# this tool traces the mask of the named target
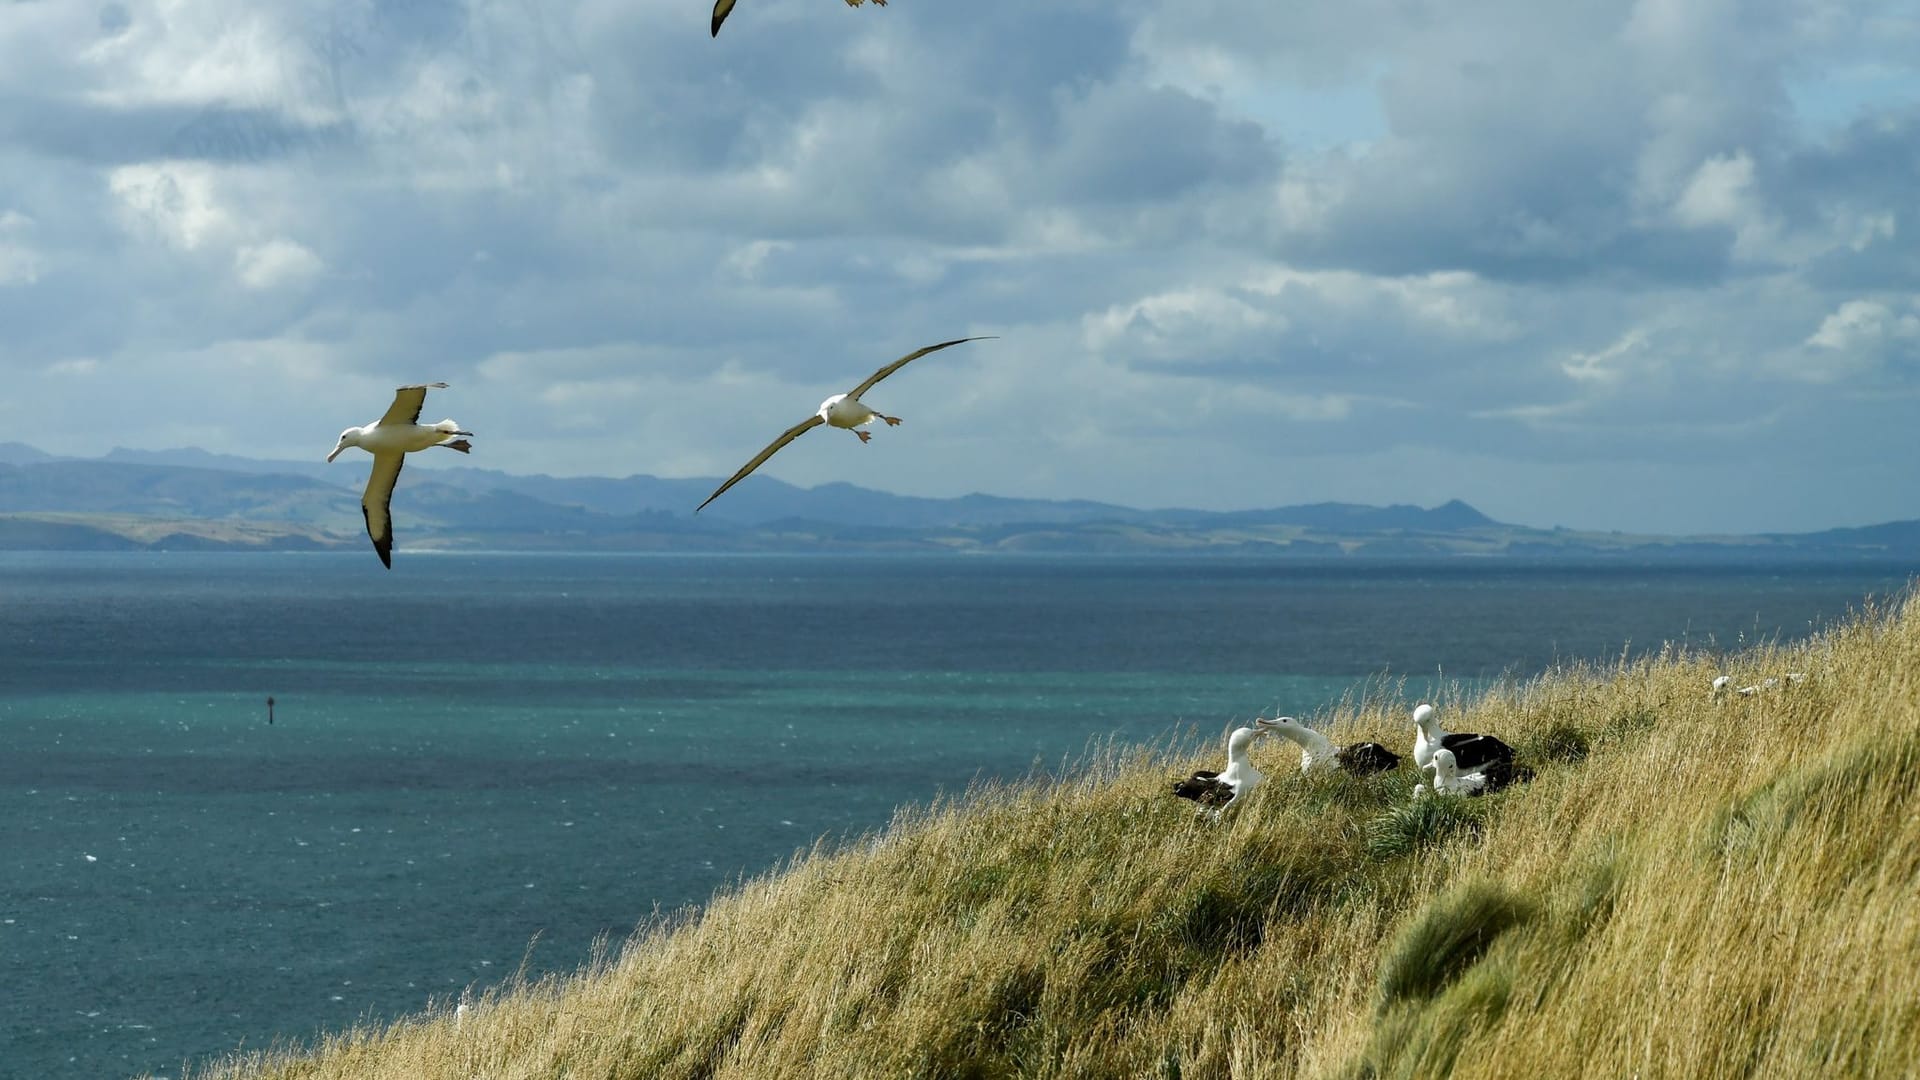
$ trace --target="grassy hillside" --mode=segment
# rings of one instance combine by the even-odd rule
[[[1572,669],[1442,708],[1456,729],[1501,732],[1540,770],[1534,784],[1482,800],[1411,800],[1412,767],[1373,781],[1298,777],[1289,744],[1262,741],[1253,752],[1276,780],[1217,823],[1168,795],[1168,781],[1219,752],[1113,751],[1074,781],[982,789],[946,805],[902,813],[887,831],[840,851],[816,851],[715,901],[700,915],[652,927],[580,975],[486,995],[456,1019],[452,1001],[393,1025],[339,1034],[307,1056],[250,1055],[197,1075],[231,1077],[625,1077],[896,1076],[1245,1077],[1913,1075],[1920,1046],[1920,603],[1868,614],[1803,645],[1720,658],[1678,653],[1606,669]],[[1317,719],[1339,737],[1410,742],[1404,702],[1359,701]],[[1812,677],[1788,689],[1714,701],[1707,686],[1723,667],[1744,682],[1794,669]]]

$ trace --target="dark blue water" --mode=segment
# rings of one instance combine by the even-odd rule
[[[617,940],[641,921],[769,868],[818,837],[882,827],[895,806],[1072,760],[1096,740],[1155,744],[1274,707],[1304,714],[1382,676],[1409,676],[1409,695],[1440,678],[1471,682],[1681,641],[1706,648],[1804,634],[1866,598],[1904,589],[1907,567],[1713,569],[1043,558],[429,556],[405,551],[389,573],[367,555],[0,555],[0,1076],[177,1075],[184,1060],[397,1015],[515,970],[573,970],[603,933]]]

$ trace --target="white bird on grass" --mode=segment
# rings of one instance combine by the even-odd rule
[[[832,396],[822,402],[816,414],[787,430],[720,486],[696,509],[696,513],[751,473],[778,451],[811,428],[824,424],[852,431],[864,444],[870,440],[870,433],[859,429],[875,419],[883,420],[890,426],[900,425],[900,418],[879,413],[861,401],[861,396],[876,384],[913,360],[930,353],[983,337],[969,337],[944,342],[918,349],[881,368],[849,392]]]
[[[1223,771],[1197,770],[1190,777],[1174,781],[1172,790],[1175,795],[1194,801],[1216,813],[1247,795],[1264,781],[1265,775],[1249,760],[1248,749],[1256,739],[1269,733],[1257,719],[1254,727],[1240,727],[1231,732],[1227,740],[1228,764]]]
[[[1492,759],[1477,767],[1463,770],[1457,765],[1453,752],[1444,748],[1434,750],[1432,758],[1434,776],[1433,793],[1440,795],[1462,795],[1473,797],[1498,791],[1512,784],[1527,782],[1534,778],[1533,770],[1523,765],[1516,765],[1506,759]],[[1415,798],[1423,796],[1424,792],[1416,790]]]
[[[1443,747],[1449,750],[1461,766],[1471,769],[1495,760],[1512,761],[1513,749],[1496,737],[1484,734],[1447,732],[1435,718],[1436,712],[1433,706],[1423,703],[1414,710],[1412,718],[1416,728],[1414,758],[1416,767],[1423,770],[1431,767],[1436,751]]]
[[[1396,768],[1400,757],[1378,743],[1362,742],[1339,747],[1322,734],[1307,727],[1291,717],[1282,716],[1272,720],[1256,719],[1256,726],[1289,739],[1301,748],[1301,772],[1306,773],[1343,770],[1355,775],[1367,775]]]
[[[1802,672],[1791,672],[1779,677],[1766,677],[1758,683],[1738,688],[1732,692],[1742,696],[1751,697],[1762,691],[1799,684],[1807,679],[1807,674]],[[1731,676],[1721,675],[1713,681],[1713,693],[1717,696],[1724,693],[1731,682]]]
[[[471,434],[449,418],[432,425],[417,424],[428,388],[447,388],[444,382],[399,387],[392,405],[378,421],[343,431],[336,446],[325,458],[330,463],[349,446],[357,446],[374,455],[374,462],[362,500],[363,514],[370,539],[383,564],[390,569],[393,538],[390,513],[390,499],[407,453],[440,446],[468,454]]]

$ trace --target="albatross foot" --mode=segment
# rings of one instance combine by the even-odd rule
[[[881,416],[880,419],[884,420],[887,425],[891,427],[899,426],[901,422],[901,418],[890,416]]]
[[[863,430],[854,429],[854,433],[860,440],[863,444],[869,442],[871,438],[871,434]]]

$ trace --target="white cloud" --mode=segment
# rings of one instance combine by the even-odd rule
[[[100,366],[97,358],[70,358],[54,362],[47,369],[49,374],[65,376],[90,376],[98,372]]]
[[[1214,289],[1183,289],[1112,307],[1083,319],[1086,348],[1098,352],[1127,337],[1154,355],[1178,359],[1188,350],[1211,345],[1221,339],[1236,339],[1253,334],[1282,335],[1288,327],[1284,316],[1262,310],[1242,299]]]
[[[1743,152],[1715,157],[1701,164],[1683,190],[1675,206],[1675,216],[1681,224],[1692,227],[1715,225],[1740,225],[1753,216],[1752,190],[1754,173],[1753,159]]]
[[[725,256],[724,265],[727,271],[743,281],[754,281],[758,276],[761,268],[770,256],[792,248],[792,243],[766,240],[754,240],[736,248]]]
[[[297,242],[285,239],[272,239],[260,244],[241,246],[235,253],[235,269],[240,282],[250,289],[260,290],[307,283],[323,269],[323,263],[317,255]]]
[[[124,219],[130,229],[156,237],[183,251],[195,251],[208,244],[226,241],[236,232],[235,221],[215,196],[216,168],[201,163],[167,162],[123,166],[110,172],[107,187],[120,200]]]
[[[1849,300],[1824,319],[1817,331],[1807,339],[1806,344],[1817,348],[1841,350],[1853,347],[1865,339],[1883,339],[1892,313],[1885,303],[1866,300]]]
[[[38,281],[42,268],[41,256],[25,241],[33,225],[32,219],[16,210],[9,209],[0,213],[0,287],[12,285],[30,285]]]
[[[1628,364],[1647,349],[1647,334],[1636,328],[1601,350],[1575,353],[1560,366],[1563,372],[1578,383],[1605,385],[1617,383],[1627,374]]]
[[[117,33],[103,34],[79,56],[99,80],[88,96],[107,104],[156,101],[210,102],[264,98],[280,86],[285,57],[273,47],[278,36],[265,26],[270,9],[255,5],[164,0],[122,8],[127,20]]]

